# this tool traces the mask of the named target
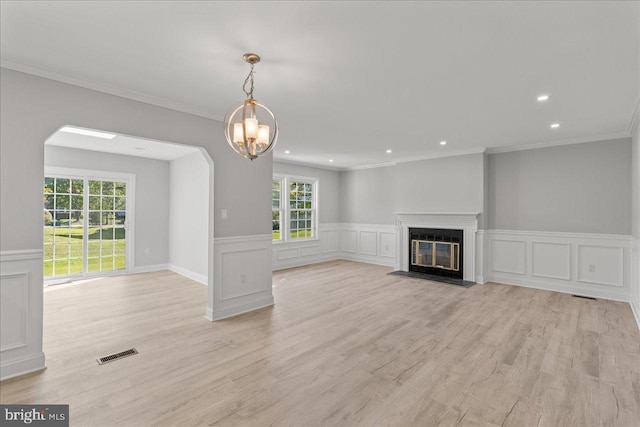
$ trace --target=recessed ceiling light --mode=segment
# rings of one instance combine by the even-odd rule
[[[440,141],[440,145],[444,145],[443,146],[447,144],[447,141]]]
[[[115,134],[100,132],[79,128],[66,126],[62,128],[61,127],[60,131],[70,133],[96,137],[101,138],[108,139],[112,139],[116,137]]]
[[[550,96],[546,94],[542,94],[537,97],[537,101],[541,102],[546,101],[550,98]]]
[[[550,128],[555,129],[560,127],[560,124],[558,123],[554,123],[550,125]]]
[[[290,154],[290,150],[285,150],[284,153],[286,154]]]
[[[392,153],[392,150],[391,149],[387,149],[386,152],[388,154]]]
[[[329,162],[333,162],[334,160],[333,159],[329,159]]]

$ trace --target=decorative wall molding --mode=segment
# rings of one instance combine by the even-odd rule
[[[137,266],[133,269],[133,273],[135,274],[152,272],[164,270],[169,270],[171,265],[167,264],[154,264],[156,265]]]
[[[632,285],[630,301],[632,310],[639,328],[640,330],[640,238],[634,238],[632,244],[631,259],[632,257]]]
[[[273,269],[277,270],[335,260],[342,259],[387,266],[393,266],[395,254],[395,226],[374,224],[334,223],[320,223],[319,228],[318,238],[292,242],[274,243],[272,259],[273,263]]]
[[[385,266],[393,266],[396,252],[395,243],[396,226],[391,225],[343,223],[339,225],[340,237],[340,247],[339,258],[349,260]]]
[[[272,269],[272,235],[245,236],[218,238],[214,238],[214,286],[209,288],[209,305],[206,312],[206,317],[210,320],[218,320],[268,306],[274,303],[272,291],[271,273]]]
[[[107,84],[92,82],[86,80],[60,74],[50,71],[8,60],[3,59],[0,65],[1,67],[53,80],[120,97],[177,111],[211,119],[222,122],[219,118],[208,112],[168,99],[157,97]]]
[[[40,248],[31,250],[0,251],[0,380],[6,379],[45,368],[45,359],[42,350],[43,310],[43,252]]]
[[[478,230],[478,212],[397,212],[396,215],[397,222],[396,233],[396,253],[394,266],[395,270],[408,271],[409,259],[408,238],[408,230],[413,227],[422,228],[431,228],[454,229],[462,230],[464,242],[463,247],[463,276],[464,280],[472,281],[476,281],[476,233]]]
[[[485,264],[484,280],[567,293],[624,301],[630,301],[632,273],[631,263],[632,257],[632,241],[630,236],[622,235],[607,235],[583,233],[564,233],[499,230],[487,230],[483,231]]]

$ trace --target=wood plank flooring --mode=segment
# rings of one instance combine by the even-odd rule
[[[45,292],[45,348],[48,370],[0,383],[1,403],[68,403],[71,410],[71,425],[76,426],[498,426],[640,426],[640,335],[628,304],[604,300],[592,301],[563,294],[497,284],[477,285],[467,289],[386,274],[390,269],[343,260],[273,273],[275,306],[215,323],[205,320],[206,287],[168,271],[108,278]],[[98,367],[94,359],[135,346],[140,354]]]

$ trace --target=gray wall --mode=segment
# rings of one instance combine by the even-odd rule
[[[336,223],[340,221],[339,200],[340,190],[340,172],[336,171],[285,163],[273,162],[273,173],[286,174],[305,177],[318,178],[319,180],[318,202],[319,206],[319,223]]]
[[[95,170],[99,171],[129,173],[136,175],[135,186],[135,251],[134,258],[136,267],[168,263],[169,258],[168,250],[169,244],[169,239],[167,231],[169,224],[169,162],[138,157],[104,153],[100,152],[53,146],[45,146],[45,166],[51,166]],[[145,254],[145,248],[149,248],[149,254]]]
[[[623,139],[503,153],[489,156],[489,228],[494,229],[615,234],[631,234],[631,140]]]
[[[170,199],[169,218],[169,263],[175,266],[193,273],[206,277],[208,273],[208,244],[209,200],[209,165],[201,153],[194,153],[169,162],[170,179],[169,188]]]
[[[204,147],[214,161],[215,193],[215,237],[270,234],[271,222],[269,212],[271,208],[270,185],[272,170],[271,155],[251,163],[231,151],[224,139],[221,122],[75,86],[2,68],[0,72],[0,190],[0,250],[42,249],[41,215],[44,156],[44,141],[64,124],[102,130],[151,139]],[[224,208],[228,209],[229,219],[222,220],[219,211]],[[243,188],[243,197],[237,197],[237,188]]]
[[[640,125],[637,124],[633,135],[632,152],[632,233],[634,238],[633,265],[633,271],[635,272],[632,277],[631,290],[632,303],[634,303],[636,310],[640,310]],[[636,313],[640,314],[640,311]]]
[[[341,193],[340,198],[341,222],[375,224],[395,224],[395,212],[482,212],[484,200],[484,158],[482,154],[474,154],[402,163],[392,166],[341,172]]]
[[[637,125],[633,136],[632,151],[632,234],[636,239],[640,239],[640,125]]]

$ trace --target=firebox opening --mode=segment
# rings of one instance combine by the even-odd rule
[[[418,272],[442,276],[463,279],[463,230],[440,229],[410,228],[409,230],[410,254],[409,271],[413,271]]]

